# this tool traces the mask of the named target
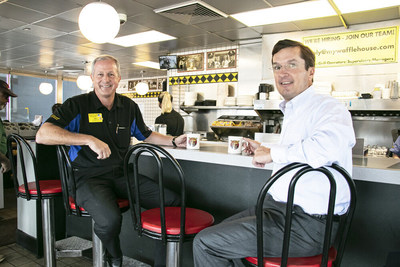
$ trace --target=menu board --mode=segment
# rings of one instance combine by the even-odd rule
[[[303,37],[303,43],[314,51],[316,58],[316,67],[332,67],[337,66],[360,65],[396,63],[397,61],[398,49],[398,26],[367,30],[331,34]]]

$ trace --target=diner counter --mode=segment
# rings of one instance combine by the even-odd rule
[[[179,148],[163,147],[173,156],[179,160],[195,161],[199,162],[217,164],[260,169],[252,165],[252,156],[229,154],[228,151],[227,142],[223,142],[201,141],[199,150]],[[371,157],[353,156],[353,171],[352,176],[354,180],[400,185],[400,176],[398,171],[400,170],[400,160],[391,158],[381,157]],[[269,163],[263,168],[271,171],[273,167],[273,163]]]

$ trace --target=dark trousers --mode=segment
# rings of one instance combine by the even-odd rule
[[[230,217],[219,224],[205,229],[196,235],[193,244],[193,254],[195,267],[203,267],[216,266],[221,267],[234,265],[234,260],[249,257],[257,257],[256,224],[255,207],[239,213]],[[295,206],[293,219],[289,253],[289,257],[308,256],[312,256],[322,253],[323,242],[325,227],[325,219],[320,219],[305,213],[300,207]],[[283,236],[285,217],[285,210],[286,204],[275,201],[268,195],[263,220],[264,244],[264,257],[280,257],[282,252]],[[334,221],[332,237],[336,235],[338,225]]]
[[[116,178],[111,174],[108,174],[95,177],[83,177],[78,180],[76,197],[78,205],[82,206],[91,216],[95,223],[94,228],[95,233],[100,239],[110,255],[116,258],[122,257],[122,252],[120,246],[119,234],[121,230],[122,216],[119,208],[117,204],[117,198],[128,199],[128,193],[126,181],[124,176]],[[148,209],[159,207],[159,194],[158,185],[151,179],[145,176],[140,176],[139,181],[139,185],[141,194],[140,199],[143,208]],[[180,198],[174,192],[165,189],[165,206],[180,206]],[[156,246],[156,250],[155,265],[163,265],[165,261],[165,249],[160,241]]]

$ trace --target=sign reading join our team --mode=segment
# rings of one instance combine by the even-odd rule
[[[394,26],[392,27],[343,33],[342,33],[303,37],[303,43],[312,49],[316,56],[316,67],[327,67],[353,65],[365,65],[374,64],[397,63],[398,48],[398,26]]]

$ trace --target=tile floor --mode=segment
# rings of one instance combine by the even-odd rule
[[[44,266],[44,258],[39,259],[31,252],[15,243],[15,239],[13,235],[9,235],[7,236],[13,240],[2,240],[6,245],[0,246],[0,255],[4,255],[5,259],[0,263],[0,267],[9,267],[13,266],[22,267],[35,267]],[[4,188],[5,207],[0,210],[0,231],[2,228],[2,222],[4,228],[4,221],[11,219],[16,218],[17,214],[17,209],[15,193],[13,188]],[[92,259],[85,257],[70,257],[68,258],[61,258],[57,259],[57,267],[70,267],[74,266],[79,267],[88,267],[92,266]],[[124,257],[123,264],[124,267],[128,266],[133,267],[149,267],[151,266],[130,258]],[[16,225],[14,229],[9,229],[9,231],[15,231]]]

